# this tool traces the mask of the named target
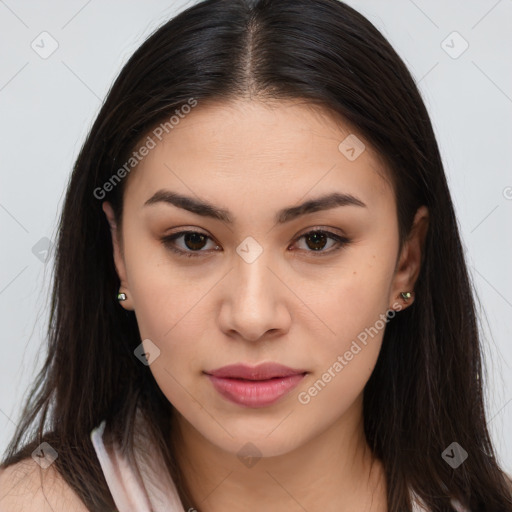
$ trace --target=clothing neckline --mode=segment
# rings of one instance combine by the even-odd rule
[[[132,465],[116,444],[110,449],[104,444],[103,435],[106,425],[105,419],[99,425],[91,431],[90,437],[118,512],[185,512],[175,484],[166,469],[161,455],[150,442],[145,442],[140,425],[142,421],[141,413],[137,410],[135,431],[137,435],[141,435],[140,441],[135,443],[134,453],[136,464]]]
[[[91,431],[90,437],[109,488],[117,508],[118,512],[185,512],[175,484],[168,472],[161,455],[144,435],[144,422],[141,411],[137,411],[135,431],[140,440],[134,444],[135,466],[130,464],[127,458],[115,444],[110,450],[104,445],[103,436],[106,425],[106,419]],[[430,512],[420,498],[411,489],[412,512]],[[453,498],[450,503],[457,512],[470,512]]]

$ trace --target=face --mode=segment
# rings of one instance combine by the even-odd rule
[[[237,103],[198,105],[152,148],[126,180],[122,233],[117,228],[109,203],[102,203],[112,229],[116,267],[127,299],[120,305],[134,311],[154,379],[177,411],[182,426],[213,445],[234,454],[249,441],[265,456],[284,454],[303,445],[344,422],[361,420],[363,391],[378,358],[389,309],[395,314],[409,305],[398,297],[401,291],[412,291],[419,271],[421,245],[425,231],[426,211],[418,209],[413,235],[400,255],[394,194],[382,162],[363,137],[322,110],[293,101],[268,104],[241,101]],[[314,208],[311,202],[334,193],[340,195]],[[170,195],[190,197],[179,205]],[[270,362],[286,367],[260,366]],[[205,202],[210,207],[191,208]]]

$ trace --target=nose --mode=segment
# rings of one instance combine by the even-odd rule
[[[237,258],[233,268],[229,273],[224,284],[224,293],[219,318],[220,327],[227,336],[253,342],[278,336],[288,332],[291,322],[290,305],[293,295],[278,276],[276,271],[271,268],[271,264],[262,254],[257,260],[249,263],[242,258]]]

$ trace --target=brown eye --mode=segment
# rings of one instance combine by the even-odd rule
[[[331,232],[322,230],[313,230],[298,237],[296,241],[304,239],[307,247],[306,252],[310,252],[315,256],[321,256],[330,254],[342,248],[350,243],[350,240],[344,237]],[[330,246],[335,248],[324,250],[329,240],[335,242]]]
[[[180,256],[189,257],[198,257],[210,251],[203,250],[211,238],[207,235],[201,232],[193,231],[183,231],[166,237],[162,238],[162,243],[168,248]],[[306,243],[306,249],[300,249],[315,256],[319,256],[328,255],[337,251],[350,243],[349,239],[331,232],[323,230],[312,230],[298,237],[295,242],[304,239]],[[327,250],[324,249],[330,240],[333,242]],[[182,239],[181,249],[176,242],[176,241]],[[219,245],[214,244],[214,249],[220,249]]]
[[[320,250],[324,248],[328,238],[324,233],[320,232],[314,232],[305,236],[306,243],[307,243],[309,248],[313,250]]]
[[[208,237],[200,233],[194,232],[190,232],[185,234],[183,240],[186,247],[192,250],[199,250],[203,248],[205,244],[205,242]]]
[[[211,239],[211,238],[203,233],[195,231],[184,231],[165,237],[161,240],[164,245],[171,250],[181,256],[190,257],[197,257],[208,251],[201,250],[206,246],[207,241]],[[176,247],[176,241],[179,239],[183,239],[181,248]],[[214,248],[219,248],[216,244]]]

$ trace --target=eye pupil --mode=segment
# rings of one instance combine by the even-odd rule
[[[192,250],[196,250],[201,249],[204,245],[205,240],[206,236],[200,233],[191,232],[184,235],[184,241],[187,247]]]
[[[319,250],[323,248],[324,248],[326,239],[327,238],[325,234],[318,232],[317,232],[306,236],[306,240],[309,241],[309,240],[313,240],[313,247],[311,247],[308,242],[308,247],[315,250]]]

